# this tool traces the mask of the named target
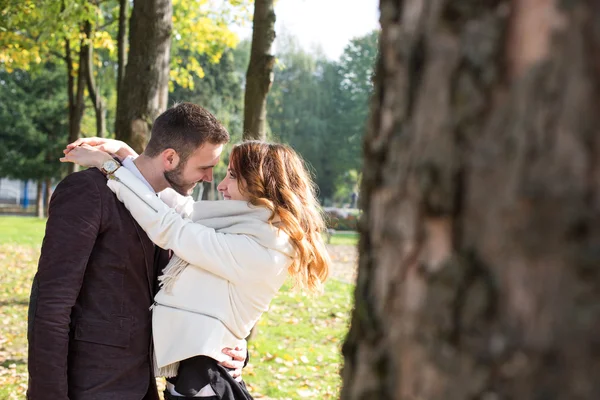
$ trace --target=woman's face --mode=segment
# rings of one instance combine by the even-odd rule
[[[235,172],[231,168],[231,163],[228,167],[227,175],[221,182],[217,188],[223,195],[224,200],[237,200],[248,201],[249,197],[241,193],[238,186],[237,177]]]

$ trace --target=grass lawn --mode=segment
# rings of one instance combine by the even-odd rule
[[[329,243],[333,245],[352,245],[354,246],[358,244],[359,235],[357,232],[345,231],[343,232],[337,232],[333,234],[331,238]]]
[[[244,377],[254,397],[277,399],[333,399],[339,397],[340,382],[339,371],[341,364],[340,347],[347,331],[352,303],[353,285],[329,280],[324,295],[315,297],[295,291],[287,284],[272,302],[270,311],[261,318],[256,336],[249,344],[250,362],[244,370]],[[32,277],[36,269],[45,221],[30,217],[0,217],[0,310],[0,400],[24,399],[27,381],[26,361],[27,357],[26,328],[28,299]],[[332,244],[356,244],[356,235],[336,234],[332,239]]]
[[[40,247],[45,231],[45,226],[46,220],[34,217],[4,216],[0,216],[0,244],[6,244],[10,243],[25,246]]]

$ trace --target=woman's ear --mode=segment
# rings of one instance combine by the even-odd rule
[[[180,161],[180,157],[174,149],[169,148],[165,150],[161,153],[161,159],[163,166],[164,170],[169,171],[176,169]]]

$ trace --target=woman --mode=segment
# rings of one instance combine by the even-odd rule
[[[108,185],[128,209],[153,242],[175,254],[159,278],[161,289],[156,296],[153,308],[153,337],[158,375],[169,378],[165,399],[212,396],[216,399],[251,399],[244,384],[233,380],[217,362],[224,358],[219,349],[245,346],[245,339],[289,274],[299,286],[314,290],[320,289],[328,274],[329,260],[321,235],[324,225],[315,195],[314,186],[299,156],[289,146],[251,141],[236,145],[231,152],[227,175],[217,187],[227,201],[209,201],[195,202],[170,190],[163,192],[160,199],[128,170],[120,168],[109,175]],[[62,160],[99,168],[113,156],[96,148],[84,144],[66,151]],[[115,148],[115,142],[108,142],[103,148]]]

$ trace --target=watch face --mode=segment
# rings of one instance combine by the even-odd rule
[[[108,160],[103,164],[103,169],[108,173],[110,173],[115,172],[118,166],[115,160]]]

